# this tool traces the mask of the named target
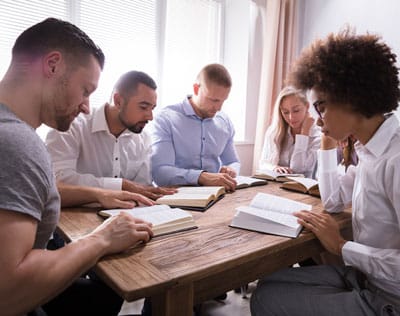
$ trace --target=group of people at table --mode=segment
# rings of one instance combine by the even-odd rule
[[[176,193],[175,187],[184,185],[224,186],[227,191],[234,191],[240,164],[234,145],[234,125],[221,109],[231,90],[232,82],[228,70],[222,64],[209,64],[202,68],[195,79],[192,93],[176,104],[163,107],[153,116],[157,101],[156,82],[143,71],[130,71],[122,75],[114,86],[110,101],[90,112],[89,96],[96,89],[105,59],[101,49],[79,28],[68,22],[49,18],[27,29],[17,38],[13,48],[11,63],[0,84],[0,143],[3,167],[0,172],[0,235],[2,268],[0,272],[0,308],[5,315],[118,315],[123,300],[95,276],[81,277],[104,255],[124,251],[139,241],[148,242],[152,236],[151,224],[122,213],[106,221],[85,237],[54,250],[45,250],[57,224],[60,208],[97,202],[106,208],[131,208],[138,204],[151,206],[159,196]],[[315,234],[327,251],[342,258],[345,265],[319,265],[281,270],[260,280],[251,298],[251,315],[398,315],[400,311],[400,240],[399,236],[400,200],[400,129],[398,120],[392,112],[397,109],[400,93],[396,57],[380,37],[371,34],[359,35],[347,29],[317,41],[303,51],[294,64],[287,80],[288,85],[282,89],[276,100],[272,122],[266,132],[260,167],[286,173],[301,173],[308,177],[318,177],[322,203],[327,213],[297,212],[298,221]],[[351,205],[353,212],[353,240],[344,240],[330,212],[339,212]],[[44,144],[35,132],[42,123],[52,127]],[[345,165],[345,173],[338,170],[338,162]],[[318,116],[314,119],[310,112],[311,106]],[[144,128],[152,120],[150,128]]]

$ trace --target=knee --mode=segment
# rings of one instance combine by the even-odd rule
[[[266,294],[267,290],[265,286],[260,287],[259,285],[252,294],[250,300],[250,305],[251,315],[254,316],[263,316],[270,315],[267,309],[267,305],[269,308],[270,306],[267,302],[268,295]]]

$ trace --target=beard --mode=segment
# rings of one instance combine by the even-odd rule
[[[70,126],[76,115],[72,115],[72,113],[67,114],[71,107],[67,105],[69,100],[68,95],[68,87],[69,83],[67,74],[66,74],[59,79],[57,92],[53,97],[53,103],[55,104],[54,119],[55,124],[54,128],[59,131],[64,132],[68,130]]]
[[[132,132],[137,134],[141,133],[144,127],[148,122],[149,121],[140,121],[134,124],[128,124],[123,118],[120,111],[118,116],[120,121],[125,128]]]

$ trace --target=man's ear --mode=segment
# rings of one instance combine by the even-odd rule
[[[198,93],[200,87],[200,84],[198,83],[194,83],[193,86],[194,95],[196,95],[197,97]]]
[[[46,77],[50,78],[51,77],[59,71],[61,67],[62,58],[62,54],[58,51],[53,51],[49,53],[44,57],[43,69]]]
[[[123,103],[123,97],[117,92],[116,91],[113,95],[113,102],[115,106],[119,109],[121,109],[121,107]]]

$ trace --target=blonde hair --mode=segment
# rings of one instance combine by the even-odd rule
[[[275,102],[273,112],[273,118],[271,124],[267,130],[266,135],[270,141],[271,145],[275,147],[274,155],[270,158],[268,162],[274,165],[278,164],[283,144],[287,136],[288,124],[284,118],[281,111],[280,107],[282,102],[284,98],[290,96],[294,96],[298,98],[303,104],[307,105],[308,101],[306,96],[303,90],[298,89],[292,86],[285,86],[280,92]]]

